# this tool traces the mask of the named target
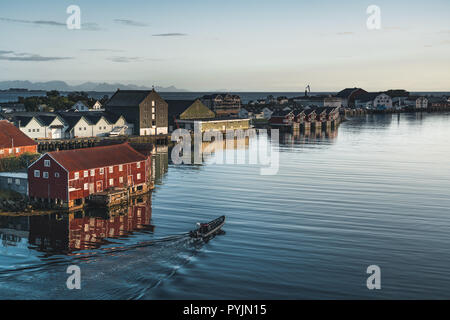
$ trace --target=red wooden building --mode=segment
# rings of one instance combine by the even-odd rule
[[[38,143],[27,136],[22,131],[6,120],[0,120],[0,158],[15,156],[19,156],[25,153],[37,153],[37,147]]]
[[[151,173],[151,156],[146,156],[132,148],[128,143],[115,145],[53,152],[48,152],[28,167],[29,196],[36,199],[43,199],[60,204],[66,204],[71,207],[83,204],[85,199],[92,194],[116,187],[128,187],[132,193],[145,189],[150,181]]]

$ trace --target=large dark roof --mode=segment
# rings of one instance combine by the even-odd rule
[[[170,119],[177,118],[197,100],[166,100],[166,101],[168,105],[168,115]]]
[[[108,107],[137,107],[153,90],[118,90],[109,100],[106,105]]]
[[[11,123],[5,120],[0,120],[0,148],[11,148],[12,146],[16,147],[29,146],[33,146],[38,144],[36,142],[24,134],[21,130],[16,127]]]
[[[343,90],[336,94],[336,97],[344,98],[345,99],[349,98],[352,93],[358,90],[362,90],[364,92],[366,91],[360,88],[356,88],[356,87],[354,88],[347,88]]]

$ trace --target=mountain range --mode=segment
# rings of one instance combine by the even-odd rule
[[[79,85],[70,85],[63,81],[34,82],[17,80],[15,81],[0,81],[0,90],[7,90],[12,88],[17,89],[37,90],[48,91],[54,90],[63,91],[87,91],[108,92],[112,92],[118,89],[127,90],[150,90],[151,87],[142,86],[130,84],[112,83],[114,84],[106,83],[86,82]],[[162,92],[187,92],[187,90],[179,89],[173,86],[165,87],[155,86],[155,90]]]

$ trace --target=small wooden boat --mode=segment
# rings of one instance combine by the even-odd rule
[[[199,228],[193,231],[192,232],[191,230],[189,234],[191,238],[195,238],[197,239],[201,238],[203,239],[208,238],[218,233],[221,229],[225,223],[225,216],[222,216],[208,223],[200,223],[198,224]]]

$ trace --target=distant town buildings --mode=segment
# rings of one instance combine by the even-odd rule
[[[213,94],[211,95],[206,95],[201,98],[202,102],[210,109],[215,112],[217,117],[238,117],[239,112],[241,107],[241,99],[238,95],[230,94]]]
[[[37,143],[26,135],[20,130],[7,120],[0,120],[0,158],[10,157],[15,156],[19,156],[25,153],[37,153]]]
[[[155,90],[117,90],[116,92],[107,103],[105,107],[106,112],[114,114],[118,116],[123,116],[128,123],[132,123],[134,128],[133,135],[153,135],[168,134],[168,104],[157,94]]]

